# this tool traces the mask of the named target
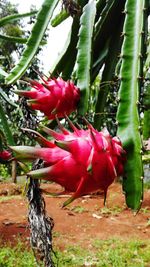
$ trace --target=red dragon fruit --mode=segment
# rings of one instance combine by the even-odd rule
[[[11,157],[11,152],[10,152],[7,150],[2,150],[4,151],[0,151],[0,162],[4,162],[8,161]]]
[[[122,147],[121,143],[117,137],[112,138],[107,130],[99,132],[96,130],[88,123],[88,129],[86,130],[76,128],[68,118],[69,123],[73,130],[73,132],[68,131],[64,127],[60,126],[60,132],[55,132],[55,131],[43,126],[43,131],[49,134],[53,137],[53,141],[50,141],[43,137],[38,133],[36,133],[38,138],[43,147],[35,147],[21,146],[11,147],[15,154],[16,159],[23,160],[33,160],[39,158],[44,161],[44,168],[31,171],[27,174],[31,177],[53,181],[64,187],[66,191],[74,192],[71,198],[66,201],[63,206],[67,205],[75,199],[81,196],[102,189],[106,198],[107,190],[109,186],[113,182],[115,178],[123,174],[123,166],[126,159],[126,154]]]
[[[53,79],[49,78],[47,81],[43,79],[43,84],[40,83],[36,81],[30,80],[30,85],[31,83],[32,89],[29,91],[17,90],[13,91],[19,95],[29,98],[28,103],[28,104],[31,108],[35,110],[39,110],[45,114],[48,118],[49,119],[54,119],[57,113],[57,117],[64,117],[64,113],[68,115],[72,112],[76,110],[77,106],[80,96],[80,92],[78,88],[74,85],[72,81],[65,81],[61,78],[60,77],[56,79],[54,77]]]

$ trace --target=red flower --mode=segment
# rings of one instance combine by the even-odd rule
[[[15,93],[26,97],[31,99],[27,101],[29,106],[33,109],[35,110],[39,110],[45,114],[49,119],[54,119],[56,114],[58,118],[59,117],[64,117],[65,114],[69,115],[71,112],[75,111],[80,97],[80,93],[78,88],[70,81],[65,81],[61,78],[53,79],[49,78],[47,81],[43,80],[45,82],[42,84],[38,83],[40,82],[34,81],[30,81],[32,87],[31,91],[24,91],[16,90]]]
[[[73,132],[70,132],[64,128],[61,127],[61,133],[56,132],[43,126],[43,130],[51,135],[55,139],[51,142],[49,141],[37,133],[38,137],[40,137],[44,147],[11,147],[16,153],[16,158],[20,160],[31,160],[39,158],[43,160],[45,164],[44,168],[28,172],[28,175],[34,178],[44,179],[53,181],[63,186],[68,191],[74,192],[72,197],[63,204],[65,206],[75,199],[83,195],[96,191],[100,189],[103,190],[106,197],[107,189],[117,176],[123,175],[123,167],[125,160],[125,152],[122,147],[121,142],[115,137],[113,139],[107,131],[98,132],[89,124],[87,130],[79,130],[70,122],[71,127],[73,128]]]

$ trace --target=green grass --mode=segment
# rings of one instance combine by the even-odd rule
[[[88,212],[88,209],[85,208],[79,205],[78,206],[70,207],[72,208],[68,207],[69,210],[74,212],[75,213],[82,214],[80,213]]]
[[[25,250],[22,243],[18,243],[18,245],[14,247],[9,247],[5,246],[0,248],[0,267],[30,267],[35,266],[35,261],[33,255],[30,251]]]
[[[9,195],[7,196],[0,196],[0,204],[2,202],[6,202],[13,199],[22,199],[22,196],[18,195]],[[1,266],[0,265],[0,267],[1,267]]]
[[[128,241],[124,241],[117,239],[104,240],[104,241],[95,239],[91,244],[90,250],[81,248],[81,246],[68,246],[63,252],[55,248],[55,257],[54,255],[55,266],[62,267],[85,267],[83,266],[98,267],[150,267],[150,241],[140,241],[136,240]],[[20,242],[16,247],[0,247],[0,267],[32,267],[36,266],[33,255],[31,251],[27,251]]]
[[[144,188],[145,190],[149,190],[150,188],[150,182],[148,182],[144,184]]]
[[[118,214],[124,210],[124,206],[122,207],[116,206],[111,207],[113,208],[104,207],[99,210],[99,213],[102,215],[114,215],[114,216]]]

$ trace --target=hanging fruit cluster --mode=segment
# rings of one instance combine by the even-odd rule
[[[31,130],[38,138],[42,147],[17,146],[11,147],[15,154],[16,159],[23,161],[28,160],[42,159],[44,163],[44,168],[28,172],[28,175],[33,178],[44,179],[55,182],[64,187],[66,191],[74,192],[71,198],[65,202],[63,206],[65,206],[80,196],[102,189],[104,191],[105,199],[108,187],[115,179],[117,177],[123,174],[123,167],[125,160],[125,152],[122,147],[120,140],[116,137],[112,138],[107,130],[99,132],[95,129],[87,121],[88,129],[86,130],[76,128],[74,124],[69,119],[66,114],[69,114],[77,108],[77,104],[79,100],[80,92],[78,88],[70,81],[66,82],[60,78],[56,79],[49,79],[42,84],[35,81],[31,81],[32,89],[29,91],[16,91],[17,94],[33,99],[28,101],[29,107],[42,111],[50,119],[57,117],[66,117],[73,131],[72,133],[66,129],[58,122],[60,129],[59,133],[46,127],[42,129],[53,138],[52,142],[46,139],[41,135],[36,132]]]
[[[150,11],[150,5],[149,1],[121,0],[123,1],[113,0],[104,1],[102,0],[62,0],[63,8],[53,19],[52,16],[59,0],[45,0],[37,15],[37,18],[32,30],[26,46],[18,63],[5,78],[6,84],[12,84],[23,75],[34,57],[41,42],[49,22],[54,27],[63,22],[71,13],[72,17],[72,22],[69,35],[64,48],[58,59],[50,70],[51,76],[56,77],[60,76],[66,81],[72,78],[75,82],[77,88],[80,88],[80,100],[78,100],[78,95],[68,110],[68,116],[72,111],[78,101],[77,111],[80,116],[85,116],[89,111],[89,101],[92,94],[91,88],[97,77],[101,72],[100,84],[97,93],[95,91],[92,117],[92,121],[95,128],[99,131],[103,126],[105,109],[110,93],[110,86],[112,86],[112,81],[116,81],[117,95],[115,100],[117,108],[116,118],[117,135],[120,139],[127,154],[127,160],[125,166],[125,174],[123,178],[123,189],[128,207],[137,210],[141,207],[143,196],[143,172],[142,151],[143,147],[142,138],[146,136],[149,132],[148,124],[149,106],[144,115],[144,126],[142,130],[141,125],[141,106],[140,101],[143,96],[143,90],[150,64],[149,49],[147,45],[149,43],[148,36],[148,18]],[[32,107],[43,111],[49,118],[53,118],[57,114],[61,117],[64,115],[65,111],[59,113],[60,105],[58,101],[54,106],[50,105],[48,110],[42,103],[41,92],[39,92],[41,97],[37,96],[34,104],[30,98],[29,102]],[[33,84],[34,89],[42,85]],[[43,86],[47,89],[45,82]],[[110,114],[106,115],[110,118]]]

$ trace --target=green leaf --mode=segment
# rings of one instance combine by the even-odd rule
[[[22,76],[30,64],[34,56],[37,51],[45,32],[49,22],[51,18],[56,5],[58,1],[59,0],[45,0],[42,6],[37,15],[37,19],[34,25],[27,43],[25,50],[24,50],[19,62],[18,63],[11,71],[9,75],[6,78],[6,84],[11,84],[13,83]]]
[[[88,107],[88,102],[90,86],[90,81],[91,61],[92,41],[93,31],[96,12],[96,2],[93,0],[94,1],[90,1],[87,5],[85,5],[83,9],[83,13],[81,17],[80,22],[79,39],[77,47],[78,48],[77,59],[77,72],[76,70],[77,76],[77,87],[80,89],[81,93],[79,107],[78,111],[80,115],[84,115],[87,111]]]
[[[15,14],[4,17],[0,19],[0,27],[1,27],[9,23],[11,23],[22,18],[30,16],[35,16],[33,15],[37,14],[37,11],[32,11],[32,12],[20,14]]]

